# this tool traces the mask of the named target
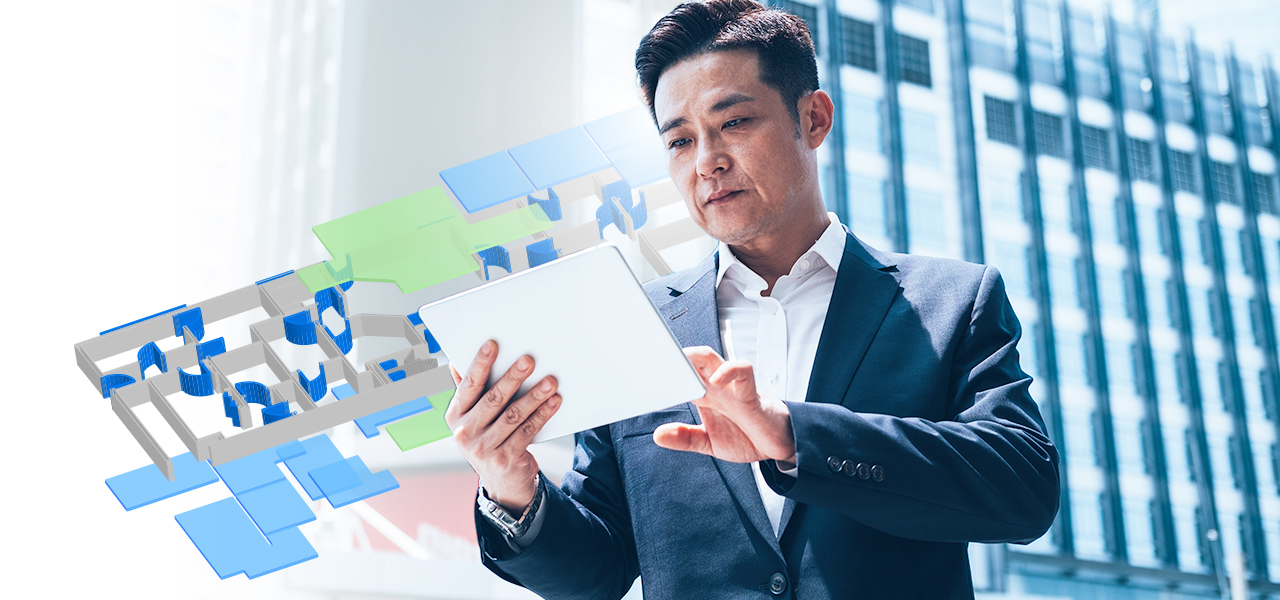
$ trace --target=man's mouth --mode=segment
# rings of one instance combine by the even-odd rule
[[[709,195],[704,205],[710,206],[729,201],[735,198],[742,191],[738,190],[722,190]]]

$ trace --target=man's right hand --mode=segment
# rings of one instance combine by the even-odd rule
[[[464,457],[479,475],[488,498],[517,516],[532,502],[536,492],[535,477],[539,469],[536,459],[528,450],[528,446],[562,404],[555,378],[548,375],[528,393],[516,400],[511,398],[533,371],[535,361],[526,354],[518,359],[490,389],[484,389],[497,356],[497,343],[491,340],[485,342],[464,376],[450,365],[457,389],[444,417]]]

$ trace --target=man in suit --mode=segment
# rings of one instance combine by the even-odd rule
[[[646,290],[705,382],[708,393],[697,401],[578,434],[574,465],[559,488],[547,484],[526,446],[560,405],[553,376],[522,397],[512,397],[534,366],[525,356],[485,391],[497,346],[489,341],[462,377],[446,416],[463,454],[481,476],[476,521],[484,562],[494,572],[547,598],[621,598],[640,575],[646,598],[972,598],[966,542],[1028,542],[1045,533],[1055,515],[1058,501],[1057,453],[1046,435],[1015,348],[1021,332],[996,269],[956,261],[879,252],[856,239],[823,207],[815,154],[832,126],[833,104],[818,87],[813,46],[801,19],[745,0],[716,0],[680,6],[654,26],[636,54],[640,83],[668,152],[669,170],[695,221],[722,245],[698,266],[645,284]]]

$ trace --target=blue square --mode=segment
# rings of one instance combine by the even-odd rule
[[[309,475],[326,497],[331,497],[336,494],[359,486],[362,482],[360,477],[345,459],[344,460],[309,471]]]
[[[500,152],[440,172],[440,176],[468,213],[473,213],[534,192],[536,190],[510,155],[505,152]]]
[[[367,467],[357,455],[346,460],[346,462],[359,477],[361,481],[360,485],[331,495],[327,495],[329,502],[335,509],[398,488],[399,484],[389,471],[384,470],[377,473],[371,473]]]
[[[281,480],[241,494],[237,498],[245,511],[264,534],[270,534],[315,520],[314,513],[289,482]]]
[[[158,468],[152,464],[107,479],[105,483],[127,511],[193,490],[218,481],[218,476],[206,461],[197,461],[191,453],[185,453],[172,458],[175,479],[170,482]]]
[[[306,452],[305,447],[299,442],[295,440],[281,445],[276,448],[276,452],[281,460],[285,460],[299,456],[300,456]]]
[[[536,188],[543,189],[607,168],[610,162],[581,126],[509,149],[509,154]]]
[[[225,499],[176,515],[175,519],[219,577],[225,579],[244,572],[251,579],[318,557],[316,551],[297,528],[288,528],[264,537],[234,497]]]
[[[278,481],[284,481],[284,475],[276,464],[282,460],[275,447],[264,450],[214,467],[218,474],[226,484],[233,495],[239,495],[247,491]]]
[[[308,475],[309,471],[343,460],[342,454],[336,449],[331,440],[327,435],[322,434],[299,442],[307,451],[301,455],[286,459],[285,463],[297,482],[302,486],[312,500],[318,500],[325,497],[320,489]]]
[[[588,132],[599,148],[607,154],[611,151],[647,137],[658,137],[657,129],[646,107],[638,107],[595,120],[584,125],[584,129]]]
[[[654,134],[653,136],[639,139],[623,146],[605,151],[616,170],[634,189],[669,177],[665,152],[658,136]]]

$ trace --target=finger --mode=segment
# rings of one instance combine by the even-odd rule
[[[528,376],[532,374],[534,362],[531,356],[523,355],[513,363],[501,377],[481,396],[468,416],[474,415],[473,421],[478,427],[489,428],[500,416]]]
[[[706,381],[724,361],[722,357],[711,348],[707,346],[699,346],[695,347],[684,348],[684,352],[699,374],[705,383]]]
[[[455,414],[459,417],[468,413],[475,405],[483,393],[493,364],[496,360],[497,352],[497,343],[489,339],[481,347],[464,376],[460,378],[451,408],[456,405],[457,409]]]
[[[548,398],[534,410],[524,422],[514,429],[502,444],[503,449],[525,449],[530,445],[546,424],[556,413],[562,404],[563,400],[562,396],[557,393]]]
[[[750,397],[755,390],[753,366],[745,360],[723,362],[707,380],[709,384],[716,387],[725,388],[736,397]]]
[[[499,416],[486,429],[482,437],[482,443],[488,447],[496,447],[502,445],[517,428],[522,426],[542,405],[558,391],[558,382],[553,376],[546,376],[540,381],[527,393],[506,405]]]
[[[653,432],[653,441],[660,447],[679,451],[694,452],[711,455],[712,451],[710,440],[703,426],[697,426],[680,423],[669,423],[660,426]]]

